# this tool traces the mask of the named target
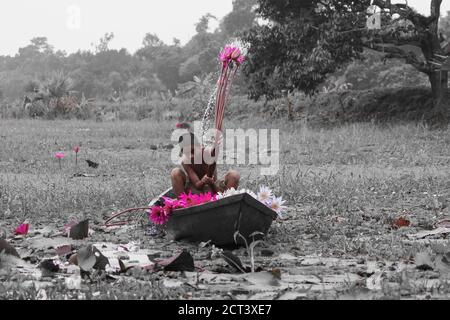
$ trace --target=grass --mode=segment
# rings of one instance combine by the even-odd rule
[[[243,176],[242,186],[253,189],[262,184],[268,185],[287,200],[290,208],[285,221],[275,223],[266,242],[276,251],[327,257],[349,258],[360,257],[382,261],[405,261],[411,264],[415,254],[429,245],[404,241],[406,233],[432,228],[435,222],[450,215],[447,201],[450,197],[449,171],[450,157],[450,135],[447,129],[431,130],[424,125],[411,124],[379,126],[372,124],[352,124],[326,129],[310,129],[302,122],[287,123],[277,119],[268,127],[281,129],[281,169],[277,176],[261,177],[257,166],[238,167]],[[151,151],[150,146],[170,143],[170,135],[175,123],[167,121],[132,121],[110,122],[76,121],[0,120],[0,218],[5,229],[27,218],[42,223],[66,222],[71,217],[88,217],[96,221],[103,221],[104,217],[119,209],[144,205],[169,186],[170,150]],[[267,124],[264,118],[225,123],[226,128],[266,128]],[[406,280],[401,278],[391,278],[391,286],[383,287],[383,295],[391,297],[400,297]],[[411,228],[392,230],[392,221],[401,216],[405,216],[413,223]],[[432,291],[419,285],[408,287],[411,294],[422,295]],[[54,155],[58,151],[65,151],[67,155],[60,170]],[[80,143],[79,166],[75,168],[75,154],[69,150]],[[100,163],[99,170],[89,169],[83,159],[90,159]],[[73,174],[79,172],[100,175],[95,178],[74,178]],[[435,293],[447,295],[443,281]],[[408,279],[417,279],[418,273],[406,275]],[[357,290],[352,282],[347,291]]]

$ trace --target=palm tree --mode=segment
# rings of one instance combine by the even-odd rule
[[[45,101],[48,107],[52,103],[54,103],[54,108],[58,109],[61,108],[60,103],[60,99],[70,94],[70,92],[73,87],[73,83],[69,76],[62,71],[58,71],[51,74],[51,75],[40,87],[37,96],[39,97],[36,99]]]

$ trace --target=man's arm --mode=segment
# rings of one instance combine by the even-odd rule
[[[184,163],[182,164],[189,178],[189,181],[194,185],[196,189],[201,190],[202,190],[205,185],[205,179],[200,179],[196,173],[193,169],[192,166]]]
[[[216,161],[213,164],[209,165],[208,166],[208,171],[207,175],[215,181],[217,180],[217,165]],[[218,159],[215,159],[216,155],[216,146],[212,146],[212,147],[205,149],[205,153],[206,152],[210,155],[211,159],[212,159],[217,160]]]

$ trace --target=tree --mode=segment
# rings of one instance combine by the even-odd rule
[[[180,82],[183,83],[192,80],[194,76],[201,76],[216,70],[218,64],[217,59],[220,48],[223,44],[223,38],[220,32],[216,31],[212,32],[208,32],[210,19],[216,19],[215,17],[209,14],[202,16],[196,26],[197,34],[193,36],[189,42],[182,48],[182,59],[179,71],[180,77]]]
[[[450,41],[450,11],[448,11],[447,14],[447,16],[440,19],[439,29],[445,39],[445,40]]]
[[[156,34],[152,33],[147,33],[144,38],[143,42],[143,46],[146,48],[155,48],[163,46],[164,44]]]
[[[104,52],[108,51],[110,42],[114,39],[114,33],[106,33],[100,40],[99,44],[95,46],[95,50],[97,53]]]
[[[48,44],[48,39],[45,37],[36,37],[31,40],[31,46],[35,48],[38,52],[43,53],[51,53],[53,52],[53,48],[52,46]]]
[[[48,39],[45,37],[37,37],[30,40],[30,44],[27,46],[23,48],[19,48],[19,56],[25,59],[33,59],[37,57],[41,57],[48,56],[53,54],[53,48],[54,47],[49,44],[48,43]]]
[[[349,0],[331,0],[327,1],[311,0],[258,0],[257,13],[267,22],[253,28],[245,34],[244,39],[251,44],[249,59],[244,70],[249,79],[250,97],[256,99],[265,96],[270,99],[280,97],[284,91],[300,90],[311,95],[326,78],[327,74],[334,72],[338,67],[356,57],[360,57],[362,50],[362,31],[350,32],[346,31],[356,28],[365,21],[365,11],[370,4],[370,0],[353,1]]]
[[[143,42],[144,46],[143,48],[139,49],[136,55],[144,61],[148,68],[150,68],[166,88],[174,92],[178,85],[180,77],[179,72],[180,65],[182,61],[181,49],[178,44],[174,43],[173,45],[167,45],[163,42],[154,34],[148,33],[145,37]]]
[[[441,38],[439,34],[439,30],[440,8],[443,0],[431,0],[430,11],[430,16],[425,16],[418,13],[412,8],[405,4],[391,4],[391,0],[374,0],[373,4],[379,7],[382,11],[382,16],[388,20],[388,28],[375,33],[364,45],[375,50],[386,53],[386,58],[398,58],[413,66],[419,71],[425,73],[428,77],[431,85],[434,103],[436,109],[440,109],[448,87],[448,73],[440,71],[440,64],[445,53],[441,47]],[[420,49],[422,56],[412,49],[414,47]]]
[[[360,58],[364,47],[385,53],[385,59],[394,58],[401,59],[427,75],[431,84],[435,106],[440,107],[447,85],[447,76],[439,71],[439,60],[444,53],[440,45],[440,38],[438,32],[438,25],[442,0],[431,0],[431,15],[427,17],[418,13],[406,4],[392,4],[390,0],[373,0],[373,4],[379,8],[383,26],[379,31],[368,30],[366,26],[368,16],[367,11],[370,5],[370,0],[353,1],[339,0],[300,0],[296,1],[286,0],[258,0],[258,12],[270,23],[255,27],[246,35],[246,39],[252,44],[251,55],[246,71],[252,81],[251,96],[256,99],[265,94],[270,98],[278,96],[282,90],[291,90],[298,89],[308,94],[314,93],[318,85],[324,81],[327,75],[338,67],[355,58]]]
[[[255,9],[258,0],[233,0],[233,10],[227,15],[223,18],[220,26],[226,37],[232,37],[237,35],[253,27],[255,23],[257,16]]]
[[[213,15],[209,13],[207,13],[207,14],[201,17],[198,23],[195,24],[197,34],[203,34],[208,32],[209,27],[209,23],[211,19],[217,20],[217,18]]]

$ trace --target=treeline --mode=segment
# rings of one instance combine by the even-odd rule
[[[26,94],[36,92],[52,82],[60,81],[61,76],[66,77],[63,86],[81,97],[104,99],[126,99],[148,97],[169,91],[174,94],[180,84],[190,81],[196,76],[201,77],[217,70],[218,64],[217,58],[220,48],[226,41],[253,26],[257,15],[252,9],[257,0],[234,0],[233,11],[220,21],[218,29],[210,32],[210,23],[215,17],[209,14],[202,17],[196,25],[196,35],[183,47],[176,38],[170,45],[160,40],[156,34],[148,33],[143,40],[142,47],[136,52],[132,54],[125,49],[113,50],[109,48],[109,43],[114,37],[113,33],[106,34],[92,50],[78,52],[70,54],[54,49],[45,37],[33,38],[28,46],[21,48],[15,56],[0,56],[0,98],[11,100],[21,98]],[[47,92],[53,88],[46,88]]]
[[[191,114],[200,116],[209,99],[217,78],[219,49],[230,39],[242,36],[250,41],[256,49],[262,37],[252,36],[252,31],[262,29],[257,10],[262,4],[277,1],[255,0],[233,0],[233,10],[220,21],[217,29],[210,32],[210,22],[217,17],[207,14],[196,23],[196,33],[187,44],[181,45],[179,40],[175,39],[170,44],[162,42],[156,34],[148,33],[143,40],[141,48],[133,54],[125,49],[113,50],[108,47],[115,34],[107,33],[93,49],[70,54],[54,49],[45,37],[33,38],[26,47],[20,48],[15,56],[0,56],[0,110],[4,117],[25,116],[39,117],[48,116],[54,117],[76,111],[84,118],[90,116],[94,98],[96,107],[100,106],[103,113],[112,106],[116,109],[129,110],[139,119],[147,117],[162,110],[171,110],[171,106],[188,106]],[[422,85],[429,86],[427,78],[411,66],[397,59],[384,59],[385,55],[367,50],[362,53],[362,59],[350,59],[331,74],[327,68],[311,69],[312,62],[301,68],[294,68],[290,61],[285,61],[287,71],[279,77],[265,64],[259,65],[258,54],[252,56],[246,65],[253,69],[253,79],[245,69],[233,89],[233,94],[238,95],[235,105],[247,105],[246,96],[271,98],[269,87],[279,92],[272,97],[285,99],[286,89],[279,84],[289,84],[297,76],[301,84],[310,78],[314,79],[314,92],[330,93],[357,90],[388,89]],[[290,41],[289,52],[307,52],[309,43],[314,47],[315,41]],[[447,17],[440,19],[441,40],[450,39],[450,16],[447,12]],[[279,61],[280,47],[261,43],[262,52],[272,50],[269,60],[268,64]],[[267,99],[262,99],[255,106],[267,108]],[[299,95],[299,90],[289,90],[288,95]],[[292,33],[294,38],[296,29],[288,28],[284,33]],[[337,62],[332,60],[329,64],[334,66]]]

